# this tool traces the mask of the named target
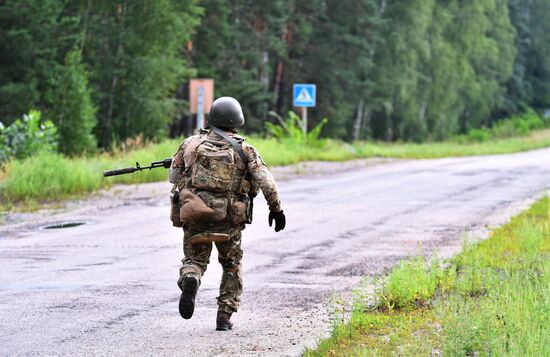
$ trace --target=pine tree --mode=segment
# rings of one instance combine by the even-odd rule
[[[52,109],[48,112],[48,116],[52,118],[57,127],[60,138],[59,143],[59,148],[61,152],[71,155],[94,151],[96,148],[96,141],[93,134],[93,130],[97,122],[95,117],[96,109],[92,102],[91,95],[91,91],[88,85],[88,74],[81,60],[81,56],[79,50],[72,50],[67,53],[65,60],[65,64],[55,82],[50,104]]]

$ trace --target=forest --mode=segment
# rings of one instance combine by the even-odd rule
[[[92,152],[140,135],[150,140],[181,134],[175,129],[190,118],[187,101],[189,78],[215,78],[215,96],[230,95],[241,101],[247,119],[246,132],[266,132],[266,122],[276,122],[269,112],[285,116],[292,108],[292,84],[314,82],[317,86],[317,106],[310,111],[311,128],[328,117],[322,136],[346,140],[414,141],[441,140],[478,128],[490,128],[499,121],[533,110],[544,115],[550,107],[550,1],[546,0],[237,0],[226,1],[215,0],[2,0],[0,6],[0,128],[5,128],[33,109],[41,112],[42,120],[52,121],[59,134],[59,151],[71,155]]]

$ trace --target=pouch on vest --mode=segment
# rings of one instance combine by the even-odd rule
[[[180,220],[183,224],[196,223],[207,221],[218,221],[222,220],[226,217],[227,207],[227,200],[206,198],[193,194],[190,190],[184,189],[179,193],[180,208],[179,212]]]
[[[191,181],[192,186],[204,190],[216,192],[228,192],[231,190],[236,167],[233,147],[228,143],[205,140],[195,149],[196,157],[192,168]]]
[[[179,191],[178,193],[177,191],[172,194],[170,198],[171,206],[170,218],[172,222],[174,227],[182,227],[183,225],[180,218],[180,212],[179,195]]]
[[[248,211],[247,203],[239,201],[234,201],[231,208],[232,210],[231,220],[233,225],[235,226],[239,226],[244,224],[247,223],[248,219],[247,215]]]
[[[208,191],[198,191],[196,195],[211,209],[215,212],[207,218],[206,221],[213,222],[218,222],[224,220],[228,214],[228,210],[229,200],[227,195]]]

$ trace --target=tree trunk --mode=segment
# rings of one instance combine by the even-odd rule
[[[284,99],[284,88],[283,84],[284,76],[284,63],[283,59],[279,59],[277,63],[274,87],[273,91],[276,97],[275,100],[275,106],[274,111],[278,113],[281,111],[284,106],[283,97]],[[286,25],[283,33],[281,36],[286,45],[287,50],[289,49],[292,43],[292,29],[288,28]]]
[[[117,88],[119,79],[117,74],[115,74],[112,79],[111,84],[111,92],[109,98],[109,104],[107,116],[108,121],[112,124],[114,122],[113,118],[115,102]],[[121,59],[123,55],[122,34],[123,31],[119,31],[118,36],[118,41],[116,54],[115,59],[115,73],[117,73],[121,63]],[[124,14],[126,7],[125,1],[124,3],[118,3],[116,12],[118,20],[122,28],[124,25]],[[125,136],[126,132],[122,135]]]
[[[355,141],[359,140],[360,136],[361,128],[364,115],[364,101],[365,100],[361,99],[358,104],[357,114],[356,117],[353,129],[353,140]]]

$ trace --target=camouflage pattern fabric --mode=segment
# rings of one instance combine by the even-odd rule
[[[229,313],[236,312],[239,308],[243,285],[242,278],[241,263],[243,253],[241,247],[241,232],[238,230],[234,230],[229,241],[215,243],[218,253],[218,260],[223,268],[223,273],[219,291],[218,302],[219,310]],[[196,230],[184,229],[184,253],[185,257],[182,261],[183,265],[180,269],[180,276],[178,280],[178,285],[181,290],[181,284],[187,276],[194,276],[200,281],[208,266],[212,248],[212,243],[191,245],[188,241],[189,237],[201,232],[201,230]]]

